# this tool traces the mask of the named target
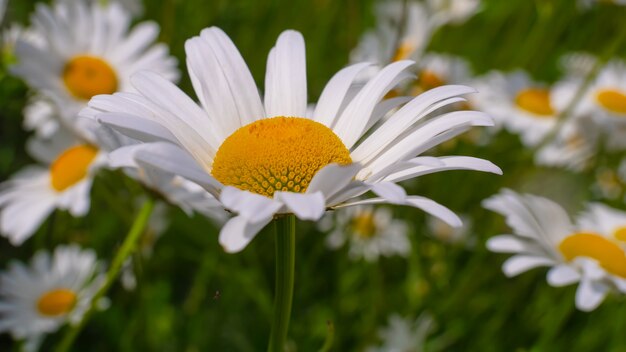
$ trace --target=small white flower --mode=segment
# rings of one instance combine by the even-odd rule
[[[375,208],[371,206],[360,206],[347,209],[341,212],[336,212],[334,228],[326,240],[327,245],[335,250],[348,242],[350,257],[354,259],[362,258],[368,261],[376,261],[381,256],[390,256],[397,255],[406,257],[410,254],[411,245],[407,236],[408,226],[403,220],[394,219],[391,210],[387,208]]]
[[[90,306],[94,295],[104,282],[105,276],[93,250],[84,250],[75,245],[57,247],[52,255],[45,251],[39,251],[32,258],[30,267],[15,261],[9,263],[8,269],[0,275],[0,331],[10,332],[14,339],[20,340],[24,339],[37,341],[45,334],[55,332],[63,325],[67,323],[74,324],[78,323]]]
[[[32,140],[28,145],[31,155],[46,166],[32,165],[17,173],[9,180],[0,185],[0,235],[7,237],[13,245],[20,245],[34,233],[54,209],[68,210],[73,216],[83,216],[88,212],[90,205],[90,191],[94,175],[106,162],[105,154],[93,145],[78,141],[69,135],[59,132],[52,139],[44,141],[38,140]]]
[[[427,350],[426,345],[427,340],[436,327],[436,323],[431,315],[423,313],[415,320],[402,317],[398,314],[394,314],[389,317],[389,325],[379,330],[378,334],[383,343],[380,347],[370,347],[365,350],[369,352],[419,352]],[[445,341],[440,342],[445,345]]]
[[[493,72],[479,79],[474,83],[480,93],[473,98],[472,102],[476,108],[484,111],[494,118],[496,124],[504,127],[511,132],[519,134],[522,141],[526,146],[536,146],[556,124],[558,111],[552,102],[550,88],[544,84],[535,82],[522,70],[510,73]]]
[[[427,0],[427,4],[432,18],[430,19],[434,24],[436,26],[441,26],[450,23],[455,24],[459,24],[464,22],[468,19],[476,14],[480,10],[481,0]]]
[[[76,114],[84,107],[92,96],[120,91],[133,91],[128,78],[131,74],[140,70],[152,70],[171,80],[176,80],[179,74],[176,65],[176,59],[168,55],[168,47],[164,44],[153,44],[159,32],[158,24],[151,22],[142,22],[130,29],[131,15],[116,3],[103,7],[96,4],[87,4],[82,1],[62,1],[54,4],[52,8],[44,4],[37,4],[36,10],[32,18],[32,28],[28,31],[41,40],[35,43],[22,36],[18,38],[15,47],[16,64],[11,67],[13,73],[25,80],[29,86],[54,104],[59,124],[70,130],[76,130]]]
[[[610,291],[626,292],[626,253],[620,241],[620,226],[626,225],[624,214],[616,211],[608,211],[606,207],[597,205],[590,206],[588,212],[581,216],[578,225],[573,224],[565,211],[557,204],[545,198],[529,195],[521,195],[509,190],[505,190],[483,202],[484,207],[504,215],[507,223],[513,230],[514,235],[499,235],[488,240],[487,247],[493,252],[517,253],[504,263],[502,269],[507,276],[512,277],[534,268],[545,266],[550,267],[547,276],[548,284],[557,287],[579,283],[576,295],[576,308],[585,311],[590,311],[596,308]]]

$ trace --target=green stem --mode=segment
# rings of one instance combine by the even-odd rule
[[[293,298],[295,259],[295,215],[288,215],[275,220],[276,238],[276,266],[274,314],[268,349],[269,352],[283,352],[288,332],[290,318]]]
[[[69,350],[78,335],[96,309],[99,301],[104,297],[108,290],[118,277],[124,263],[129,256],[133,253],[142,234],[148,222],[150,216],[154,207],[154,201],[148,197],[137,215],[132,226],[113,260],[107,273],[105,281],[103,285],[97,292],[92,300],[89,308],[79,323],[69,328],[61,341],[56,347],[55,352],[65,352]]]

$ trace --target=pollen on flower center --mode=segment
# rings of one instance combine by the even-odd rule
[[[560,243],[559,248],[565,259],[569,261],[577,257],[586,257],[596,260],[600,266],[610,273],[621,277],[626,278],[626,254],[619,245],[598,234],[590,233],[576,233],[567,237]]]
[[[88,100],[96,95],[103,94],[112,94],[117,91],[118,85],[117,75],[111,66],[106,62],[98,57],[88,56],[76,56],[68,61],[65,66],[62,73],[63,81],[66,87],[73,96],[79,99]]]
[[[41,315],[53,317],[64,315],[71,311],[75,306],[77,297],[73,291],[65,288],[59,288],[44,293],[37,302],[37,310]]]
[[[519,91],[515,99],[515,104],[520,108],[541,117],[550,117],[554,116],[554,110],[551,104],[549,90],[541,88],[530,88]]]
[[[614,238],[620,241],[626,241],[626,226],[623,226],[616,229],[613,234]]]
[[[626,114],[626,94],[620,90],[612,89],[602,89],[596,93],[596,98],[599,104],[605,109],[615,113],[622,114]]]
[[[351,220],[351,226],[353,231],[359,236],[365,239],[373,238],[376,233],[377,229],[376,222],[374,218],[374,214],[371,212],[364,212],[354,216]]]
[[[438,75],[434,72],[430,70],[422,70],[419,76],[419,83],[421,87],[424,91],[432,89],[441,86],[445,84],[445,80]]]
[[[212,175],[224,185],[228,185],[269,197],[272,197],[275,191],[305,192],[313,176],[322,168],[331,163],[345,165],[352,162],[349,151],[331,129],[317,122],[304,118],[280,116],[257,121],[240,128],[228,137],[218,149],[212,167]]]
[[[50,179],[52,188],[60,192],[72,186],[83,179],[87,174],[90,164],[96,156],[98,151],[95,147],[88,145],[77,145],[66,150],[50,165]]]
[[[408,42],[402,42],[398,47],[394,53],[391,62],[393,62],[408,59],[410,55],[414,52],[415,48],[416,47],[412,44]]]

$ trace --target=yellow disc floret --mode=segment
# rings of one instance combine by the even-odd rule
[[[69,313],[75,306],[77,297],[73,291],[65,288],[59,288],[44,293],[37,302],[37,309],[40,314],[45,316],[54,317],[60,316]]]
[[[518,107],[540,117],[551,117],[555,114],[551,104],[549,91],[547,89],[539,88],[530,88],[519,91],[515,99],[515,102]]]
[[[345,165],[352,162],[349,151],[331,129],[317,122],[304,118],[280,116],[257,121],[240,128],[228,137],[222,144],[217,152],[211,171],[212,175],[223,184],[235,187],[272,198],[275,191],[305,192],[313,176],[322,168],[331,163]]]
[[[622,114],[626,114],[626,94],[620,90],[610,89],[604,89],[597,92],[596,97],[599,104],[605,109],[615,113]]]
[[[70,148],[63,152],[50,166],[50,178],[52,188],[60,192],[72,186],[82,180],[87,174],[90,165],[98,153],[98,149],[89,145],[79,145]]]
[[[611,274],[626,278],[626,253],[619,245],[600,235],[592,233],[576,233],[567,237],[560,243],[559,248],[565,259],[569,261],[577,257],[586,257],[596,260],[600,265],[604,269]]]
[[[63,70],[62,76],[66,87],[73,96],[79,99],[88,100],[94,96],[100,94],[112,94],[117,91],[118,85],[117,75],[111,66],[106,62],[98,57],[88,56],[76,56],[67,62]]]
[[[377,225],[374,216],[373,212],[369,211],[364,211],[354,216],[351,220],[351,225],[353,232],[360,237],[365,239],[369,239],[375,236],[377,231]]]

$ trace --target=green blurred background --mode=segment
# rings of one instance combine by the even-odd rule
[[[488,146],[476,146],[462,139],[436,154],[469,155],[490,159],[504,170],[505,176],[459,171],[426,176],[407,186],[409,193],[425,195],[473,219],[474,246],[448,244],[429,236],[425,215],[414,209],[394,208],[395,215],[410,222],[413,251],[409,259],[391,257],[373,263],[349,260],[346,250],[332,251],[326,248],[323,234],[311,223],[299,222],[295,293],[290,338],[297,351],[318,351],[324,343],[330,323],[335,329],[333,351],[358,351],[379,342],[377,332],[394,312],[414,318],[428,311],[438,324],[425,350],[437,350],[442,340],[451,351],[626,351],[626,301],[612,296],[592,314],[574,310],[575,287],[555,288],[546,285],[545,270],[535,270],[510,280],[499,269],[505,257],[485,251],[485,238],[508,231],[501,218],[481,208],[480,201],[504,187],[534,192],[557,199],[573,212],[594,196],[589,189],[594,173],[579,173],[534,167],[531,152],[523,147],[517,137],[503,132]],[[198,215],[190,219],[177,209],[170,209],[171,226],[156,243],[151,257],[135,256],[138,287],[129,293],[117,283],[110,292],[111,308],[94,316],[75,344],[74,351],[257,351],[265,349],[271,317],[274,244],[271,225],[241,254],[224,254],[217,242],[217,227]],[[209,25],[224,28],[238,47],[262,87],[267,53],[282,30],[292,28],[303,32],[307,45],[309,100],[314,102],[330,76],[348,63],[349,52],[356,46],[362,33],[375,25],[372,0],[256,1],[144,0],[145,18],[157,21],[163,27],[160,39],[170,45],[172,53],[184,64],[184,41]],[[597,6],[582,12],[572,0],[484,0],[482,11],[462,25],[444,27],[435,34],[428,50],[456,54],[468,60],[476,73],[523,68],[537,79],[550,82],[559,78],[558,58],[565,53],[584,50],[602,56],[626,56],[626,45],[607,53],[608,48],[626,31],[626,12],[623,7]],[[0,238],[0,268],[12,259],[28,260],[35,250],[73,241],[95,249],[103,260],[112,258],[129,225],[131,210],[120,214],[119,209],[134,209],[140,189],[117,172],[106,172],[96,182],[90,215],[77,220],[62,212],[55,213],[25,245],[15,248]],[[21,129],[21,111],[28,95],[26,87],[17,79],[3,75],[0,87],[0,181],[33,161],[23,151],[27,134]],[[10,0],[6,20],[26,23],[36,1]],[[0,350],[18,350],[7,334],[0,335]],[[182,89],[194,96],[183,66]],[[54,345],[61,333],[45,340],[43,351]],[[145,236],[146,245],[155,239]]]

